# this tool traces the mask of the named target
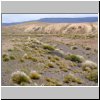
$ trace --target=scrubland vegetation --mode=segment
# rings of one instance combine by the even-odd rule
[[[66,30],[66,26],[64,32],[62,33],[58,33],[55,31],[57,29],[61,27],[56,26],[54,31],[50,31],[49,27],[55,27],[51,25],[51,26],[46,27],[46,28],[44,32],[38,33],[42,30],[34,32],[34,28],[32,32],[32,26],[31,26],[27,29],[21,30],[19,29],[23,26],[19,25],[20,26],[16,25],[14,26],[3,27],[2,40],[2,66],[1,71],[2,69],[2,85],[13,86],[19,85],[24,86],[97,86],[98,84],[98,49],[97,32],[94,31],[90,33],[90,29],[88,29],[84,31],[75,31],[75,29],[71,29],[70,26],[68,30]],[[14,32],[15,34],[12,33]],[[83,33],[86,32],[88,33]]]

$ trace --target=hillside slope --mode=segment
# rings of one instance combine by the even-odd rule
[[[31,34],[38,33],[48,33],[52,34],[61,33],[67,34],[68,33],[74,33],[72,34],[77,33],[82,33],[80,34],[90,33],[97,33],[98,29],[98,24],[97,22],[91,23],[53,23],[37,22],[28,22],[20,24],[9,26],[2,26],[3,32],[4,33],[13,33],[11,34],[20,32],[27,33],[33,33]]]

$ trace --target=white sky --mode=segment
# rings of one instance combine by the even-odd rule
[[[27,21],[36,20],[43,18],[71,18],[84,17],[96,17],[99,15],[97,14],[2,14],[2,22],[5,23],[19,22]]]

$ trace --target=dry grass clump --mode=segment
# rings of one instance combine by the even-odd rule
[[[59,68],[61,71],[66,72],[67,72],[69,68],[64,64],[62,63],[60,63]]]
[[[6,62],[10,60],[9,59],[8,57],[4,57],[6,58],[2,58],[4,59],[2,60]]]
[[[55,56],[48,56],[48,58],[51,62],[55,62],[59,60],[60,59]]]
[[[48,81],[47,86],[62,86],[62,83],[57,80],[58,79],[50,78],[46,78],[47,83]]]
[[[13,49],[8,49],[8,51],[13,51]]]
[[[54,68],[54,64],[51,62],[50,62],[46,65],[50,68]]]
[[[61,59],[57,56],[54,56],[54,58],[57,62],[58,61]]]
[[[81,63],[85,60],[83,56],[71,54],[67,54],[65,57],[66,60],[70,60],[74,62]]]
[[[86,61],[82,63],[82,69],[85,71],[96,69],[97,69],[97,64],[91,61],[87,60]]]
[[[2,56],[3,58],[9,56],[7,54],[3,54]]]
[[[38,44],[42,44],[42,42],[41,42],[37,39],[35,38],[34,37],[31,41]]]
[[[20,62],[24,62],[24,59],[22,58],[21,57]]]
[[[76,46],[71,46],[71,50],[75,50],[79,48]]]
[[[18,84],[27,83],[31,83],[31,80],[27,74],[21,71],[16,71],[17,72],[13,72],[11,75],[11,79],[14,83]]]
[[[61,50],[59,49],[55,49],[55,51],[56,51],[62,55],[66,54]]]
[[[26,52],[23,56],[23,58],[28,59],[28,54]]]
[[[11,58],[11,60],[15,60],[15,57],[12,55],[8,56],[10,55],[4,54],[1,56],[3,57],[3,61],[9,61]]]
[[[30,59],[34,62],[37,62],[39,60],[37,58],[33,57]]]
[[[81,72],[77,69],[73,70],[73,73],[77,73]]]
[[[5,62],[9,61],[9,58],[7,54],[3,54],[2,57],[3,57],[3,61],[5,61]]]
[[[91,81],[93,81],[97,83],[98,81],[98,70],[92,70],[91,72],[87,74],[86,78],[90,80]]]
[[[40,79],[41,75],[37,72],[35,71],[31,71],[29,75],[31,79]]]
[[[59,67],[61,71],[67,72],[69,70],[67,68],[63,67]]]
[[[93,50],[95,51],[93,52],[98,53],[98,50],[96,49]]]
[[[27,54],[26,52],[23,56],[23,59],[29,59],[35,62],[39,61],[38,60],[37,58],[33,57],[32,56]]]
[[[55,47],[52,46],[47,44],[44,44],[43,47],[44,49],[51,50],[55,50]]]
[[[12,54],[10,57],[11,60],[15,60],[15,58]]]
[[[81,79],[74,76],[75,75],[71,73],[67,75],[64,77],[64,82],[67,83],[75,82],[79,84],[82,84],[82,80]]]
[[[87,50],[91,50],[91,47],[87,46],[84,48]]]

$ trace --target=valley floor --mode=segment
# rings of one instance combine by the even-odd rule
[[[49,35],[2,35],[2,65],[1,70],[2,86],[14,86],[18,85],[31,86],[77,86],[97,86],[98,84],[98,66],[97,68],[98,62],[98,41],[97,37],[95,38],[74,38],[76,39],[65,37],[67,36]],[[14,82],[12,79],[12,73],[19,71],[23,72],[28,76],[30,76],[30,71],[35,71],[41,76],[37,78],[31,77],[31,82],[27,83],[28,82],[20,83],[16,83],[16,78]],[[90,62],[87,66],[85,63],[86,61],[90,61]],[[77,55],[78,55],[82,56],[78,58]],[[71,57],[68,56],[71,55]]]

